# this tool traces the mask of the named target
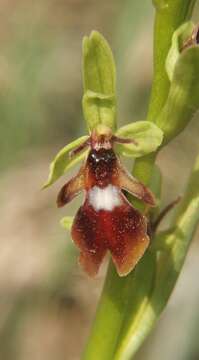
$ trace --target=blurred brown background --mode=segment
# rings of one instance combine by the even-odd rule
[[[92,321],[106,268],[106,263],[97,278],[91,281],[77,266],[77,252],[68,235],[59,225],[59,220],[63,215],[73,215],[81,201],[80,198],[62,210],[57,210],[55,204],[56,195],[65,178],[46,191],[39,190],[47,177],[49,163],[58,150],[68,142],[86,132],[81,109],[82,86],[81,81],[81,45],[82,37],[93,29],[100,30],[109,41],[116,59],[118,78],[119,125],[145,118],[152,75],[152,43],[153,9],[151,3],[131,0],[100,0],[42,0],[38,1],[0,0],[0,201],[0,360],[78,360]],[[198,340],[199,324],[199,282],[199,252],[197,235],[192,245],[179,281],[167,308],[157,326],[137,356],[136,360],[166,360],[199,360],[199,344]],[[163,151],[158,159],[164,176],[163,203],[167,203],[182,192],[195,157],[198,152],[199,117],[197,115],[187,130]],[[199,5],[193,17],[199,21]]]

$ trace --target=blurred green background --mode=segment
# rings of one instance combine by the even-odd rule
[[[118,120],[120,125],[136,120],[145,118],[152,76],[152,51],[153,9],[150,1],[145,2],[130,0],[103,0],[99,1],[85,0],[51,0],[29,1],[0,0],[0,200],[1,225],[0,229],[0,360],[78,360],[92,321],[106,270],[105,263],[96,279],[89,279],[77,265],[77,252],[67,233],[59,226],[59,220],[63,215],[73,215],[83,198],[78,199],[62,210],[57,210],[55,204],[56,194],[66,179],[62,179],[46,192],[40,189],[48,174],[49,163],[60,147],[86,132],[81,109],[82,86],[81,79],[81,42],[84,35],[95,29],[103,33],[110,43],[116,59],[118,78]],[[197,235],[192,245],[179,281],[167,308],[157,326],[136,357],[136,360],[162,360],[199,360],[198,334],[199,330],[199,264]],[[160,153],[158,161],[164,175],[163,205],[172,200],[182,192],[198,150],[199,116],[196,116],[185,132]],[[195,19],[199,20],[199,5],[194,14]]]

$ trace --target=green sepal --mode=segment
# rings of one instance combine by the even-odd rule
[[[154,122],[163,130],[164,134],[164,145],[177,136],[188,124],[199,107],[199,47],[194,46],[183,51],[178,60],[175,66],[173,77],[170,88],[169,94],[165,105],[162,110],[160,114]]]
[[[79,146],[86,141],[89,137],[87,136],[83,136],[67,145],[58,152],[58,153],[52,162],[51,161],[49,175],[47,182],[44,184],[43,188],[45,188],[51,185],[63,175],[72,167],[85,158],[88,152],[88,150],[87,149],[78,154],[71,157],[70,156],[70,152]]]
[[[83,107],[84,116],[89,130],[90,132],[99,124],[103,124],[115,131],[116,126],[116,119],[115,121],[116,107],[115,91],[116,75],[115,66],[113,56],[110,48],[107,42],[101,34],[96,31],[92,31],[90,37],[84,37],[83,42],[83,82],[84,86]]]
[[[65,229],[70,231],[73,223],[74,217],[70,216],[66,216],[60,220],[60,225]]]
[[[189,21],[180,26],[174,33],[172,39],[172,44],[166,60],[166,70],[170,81],[172,81],[174,75],[175,67],[176,64],[181,54],[181,49],[184,42],[185,41],[190,37],[193,31],[194,27],[194,23],[191,21]]]
[[[115,147],[117,152],[124,156],[137,158],[145,155],[155,151],[161,145],[163,138],[163,134],[162,130],[158,128],[155,124],[147,121],[139,121],[134,123],[133,123],[120,128],[116,133],[116,136],[124,138],[127,138],[135,140],[137,144],[132,143],[130,144],[116,144]]]

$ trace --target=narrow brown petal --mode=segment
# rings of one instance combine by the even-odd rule
[[[83,166],[75,177],[74,177],[65,184],[60,191],[57,198],[57,206],[60,207],[61,207],[67,204],[68,203],[76,196],[82,191],[83,191],[85,186],[84,181],[84,166]]]
[[[155,206],[156,205],[156,201],[154,196],[152,192],[144,185],[128,173],[122,166],[118,160],[118,174],[114,181],[115,184],[122,189],[125,190],[130,193],[134,196],[151,206]]]

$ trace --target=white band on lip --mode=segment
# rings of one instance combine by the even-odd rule
[[[89,203],[96,211],[103,210],[111,211],[116,207],[121,205],[122,203],[118,188],[110,184],[107,187],[103,188],[99,188],[98,186],[94,186],[88,193],[88,199]]]

